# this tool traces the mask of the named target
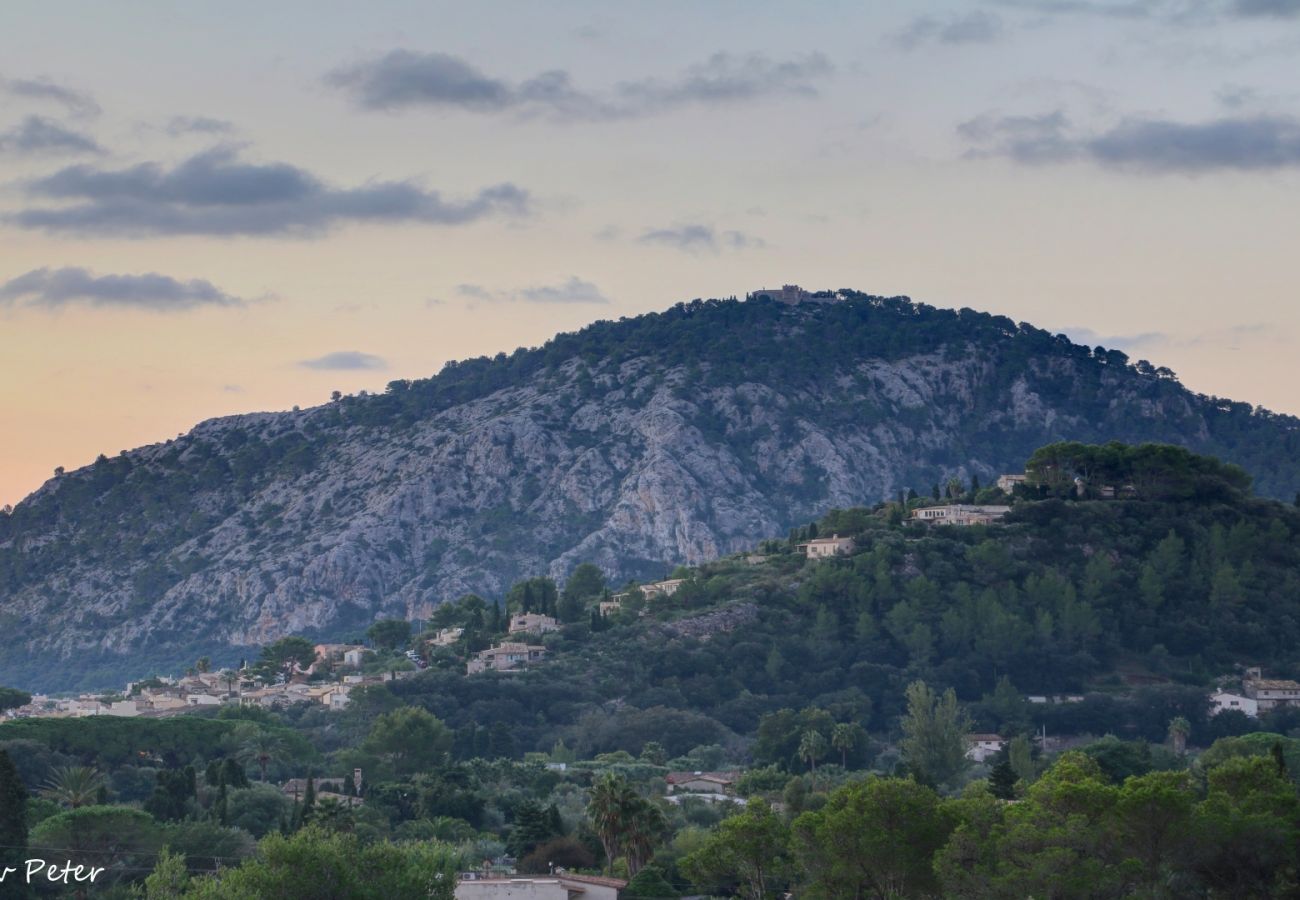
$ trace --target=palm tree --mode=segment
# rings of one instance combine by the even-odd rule
[[[647,799],[635,795],[625,814],[625,832],[623,837],[626,853],[629,876],[634,877],[652,857],[655,847],[671,830],[667,818],[659,807]]]
[[[220,672],[219,677],[226,685],[228,694],[233,693],[233,685],[240,677],[238,673],[233,670],[227,668]]]
[[[830,742],[832,747],[841,752],[842,768],[847,769],[847,753],[854,748],[857,742],[857,730],[852,723],[838,723],[833,727]]]
[[[629,794],[634,794],[624,778],[614,774],[607,774],[596,781],[591,789],[588,810],[593,827],[602,844],[605,854],[607,867],[611,866],[618,854],[624,826],[624,816],[627,810]]]
[[[1184,716],[1177,716],[1170,722],[1168,734],[1175,753],[1180,756],[1184,755],[1186,751],[1186,742],[1191,730],[1190,722]]]
[[[279,757],[283,750],[283,742],[278,736],[270,732],[260,730],[246,739],[240,749],[239,754],[242,759],[254,761],[258,764],[263,782],[267,781],[267,769],[270,763]]]
[[[195,668],[198,673],[207,673],[210,669],[211,665],[211,661],[209,657],[203,656],[196,661]]]
[[[106,785],[104,778],[94,767],[84,766],[66,766],[57,768],[40,792],[42,796],[59,804],[74,809],[95,804]]]
[[[817,730],[808,730],[802,735],[798,750],[799,759],[809,762],[810,772],[815,776],[817,760],[824,755],[827,743],[825,737]]]

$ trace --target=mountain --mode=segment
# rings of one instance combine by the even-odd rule
[[[122,677],[185,664],[204,653],[222,663],[287,632],[327,637],[356,634],[378,615],[425,619],[438,604],[470,591],[497,598],[518,578],[541,574],[563,577],[581,561],[594,561],[612,578],[662,576],[673,563],[698,563],[751,545],[833,508],[870,502],[959,477],[988,483],[1000,473],[1018,470],[1036,447],[1057,440],[1171,442],[1239,464],[1254,476],[1256,493],[1290,499],[1300,487],[1300,419],[1188,392],[1169,371],[998,316],[843,291],[792,306],[767,299],[694,301],[657,314],[596,324],[533,349],[449,364],[433,379],[392,382],[384,394],[343,397],[315,409],[211,419],[183,436],[57,475],[0,520],[0,683],[46,689],[117,684]]]

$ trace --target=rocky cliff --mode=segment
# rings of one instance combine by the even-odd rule
[[[694,563],[751,546],[835,506],[868,503],[957,476],[989,482],[1002,472],[1018,471],[1033,448],[1056,439],[1172,441],[1240,463],[1257,476],[1257,491],[1289,498],[1300,485],[1300,421],[1189,392],[1169,372],[1001,318],[846,292],[839,302],[785,306],[773,302],[699,301],[650,316],[595,325],[532,350],[451,365],[433,379],[393,383],[384,395],[348,397],[310,410],[212,419],[178,439],[123,454],[54,478],[0,521],[0,682],[43,689],[107,683],[209,654],[221,662],[286,633],[333,636],[359,633],[375,617],[424,618],[435,604],[469,592],[498,597],[514,579],[544,573],[560,579],[581,561],[596,562],[613,580],[662,575],[675,563]]]

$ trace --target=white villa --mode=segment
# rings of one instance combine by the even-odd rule
[[[528,664],[545,659],[546,647],[517,642],[503,642],[494,647],[477,653],[467,664],[467,675],[488,671],[508,671],[527,668]]]
[[[559,630],[559,622],[554,617],[533,613],[522,613],[512,617],[509,624],[508,633],[513,634],[528,633],[538,635],[542,635]]]
[[[930,524],[964,525],[990,524],[1006,515],[1012,507],[1005,505],[983,505],[979,506],[958,504],[940,506],[924,507],[913,510],[912,519]]]
[[[835,534],[828,538],[815,538],[798,545],[799,549],[803,550],[809,559],[822,559],[850,553],[856,547],[853,539],[849,537],[842,538]]]

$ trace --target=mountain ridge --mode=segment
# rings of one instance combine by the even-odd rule
[[[839,302],[788,306],[768,300],[701,300],[632,319],[597,323],[534,348],[449,364],[431,379],[392,382],[385,394],[345,397],[308,410],[220,417],[202,422],[184,436],[97,462],[49,481],[0,520],[0,622],[14,638],[0,653],[0,682],[62,686],[118,680],[132,666],[162,665],[204,647],[227,646],[230,656],[289,632],[329,636],[354,632],[379,615],[425,619],[437,604],[471,591],[499,597],[513,580],[536,573],[562,577],[581,561],[594,561],[613,578],[660,576],[673,563],[696,563],[744,548],[834,507],[870,502],[955,477],[989,479],[1020,464],[1037,447],[1057,439],[1171,441],[1242,464],[1263,493],[1280,498],[1300,488],[1300,419],[1187,392],[1168,371],[1000,317],[844,291]]]

